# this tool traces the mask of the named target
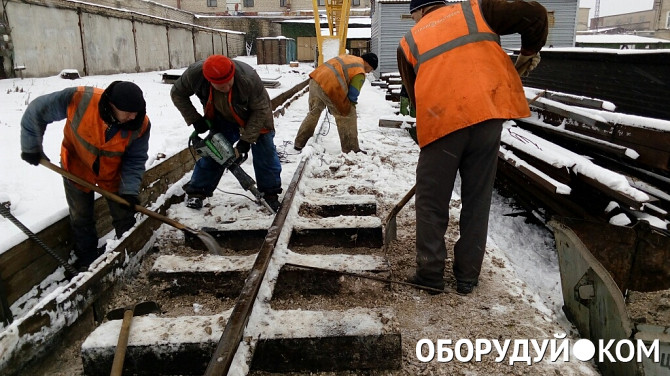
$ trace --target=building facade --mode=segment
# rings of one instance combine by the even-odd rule
[[[379,56],[379,67],[375,72],[376,76],[385,73],[397,72],[397,65],[396,52],[399,41],[414,24],[409,14],[409,6],[410,0],[376,0],[371,10],[372,25],[371,30],[370,50]],[[546,46],[561,47],[574,47],[578,8],[578,0],[537,0],[548,10],[549,28],[549,33]],[[519,50],[521,43],[519,35],[509,35],[500,37],[503,48],[510,50]]]
[[[670,39],[670,0],[654,0],[652,9],[643,11],[600,17],[591,19],[589,29],[593,30],[613,28],[620,28],[625,32],[638,34],[663,39]]]
[[[186,11],[199,14],[219,15],[258,15],[279,14],[291,16],[313,15],[313,5],[312,0],[156,0],[158,3]],[[371,6],[371,0],[351,0],[350,6],[352,15],[365,15]],[[318,0],[318,5],[320,10],[325,10],[325,0]]]

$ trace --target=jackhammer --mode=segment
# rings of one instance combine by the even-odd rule
[[[229,170],[238,181],[244,190],[250,191],[254,196],[258,204],[270,210],[270,212],[275,213],[271,206],[265,201],[264,194],[256,188],[256,183],[240,166],[247,158],[246,154],[242,155],[238,155],[235,150],[222,133],[216,133],[210,130],[208,134],[204,139],[200,138],[197,132],[193,132],[189,138],[189,142],[199,156],[203,157],[207,156],[210,157],[226,169]]]

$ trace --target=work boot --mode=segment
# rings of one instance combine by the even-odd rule
[[[186,203],[186,207],[198,210],[202,208],[203,206],[203,199],[200,197],[194,196],[190,196],[192,197],[189,197]]]
[[[430,283],[426,281],[417,275],[415,274],[407,278],[407,282],[417,285],[439,290],[444,290],[444,284],[436,283]],[[435,295],[439,294],[444,291],[427,290],[423,290],[431,295]]]
[[[281,206],[281,204],[278,199],[278,195],[276,194],[264,194],[264,199],[268,205],[272,208],[272,210],[276,213],[278,212]]]
[[[478,284],[478,281],[457,281],[456,288],[457,293],[461,295],[467,295],[471,293]]]
[[[89,268],[92,263],[105,251],[106,247],[102,246],[97,249],[84,252],[79,251],[75,250],[75,254],[77,257],[73,264],[73,266],[77,271],[82,272],[86,272]]]

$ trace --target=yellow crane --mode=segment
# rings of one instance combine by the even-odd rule
[[[321,30],[321,24],[318,7],[318,0],[312,0],[313,4],[317,42],[318,54],[318,59],[317,64],[321,65],[324,61],[341,54],[345,54],[351,0],[325,0],[326,13],[329,31],[329,35],[322,35]]]

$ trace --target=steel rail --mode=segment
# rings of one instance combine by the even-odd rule
[[[219,375],[227,375],[249,319],[252,309],[280,234],[282,230],[293,200],[298,190],[298,185],[303,175],[308,158],[303,158],[296,171],[283,199],[281,208],[274,218],[245,283],[233,309],[216,349],[209,363],[204,375],[208,376]]]

